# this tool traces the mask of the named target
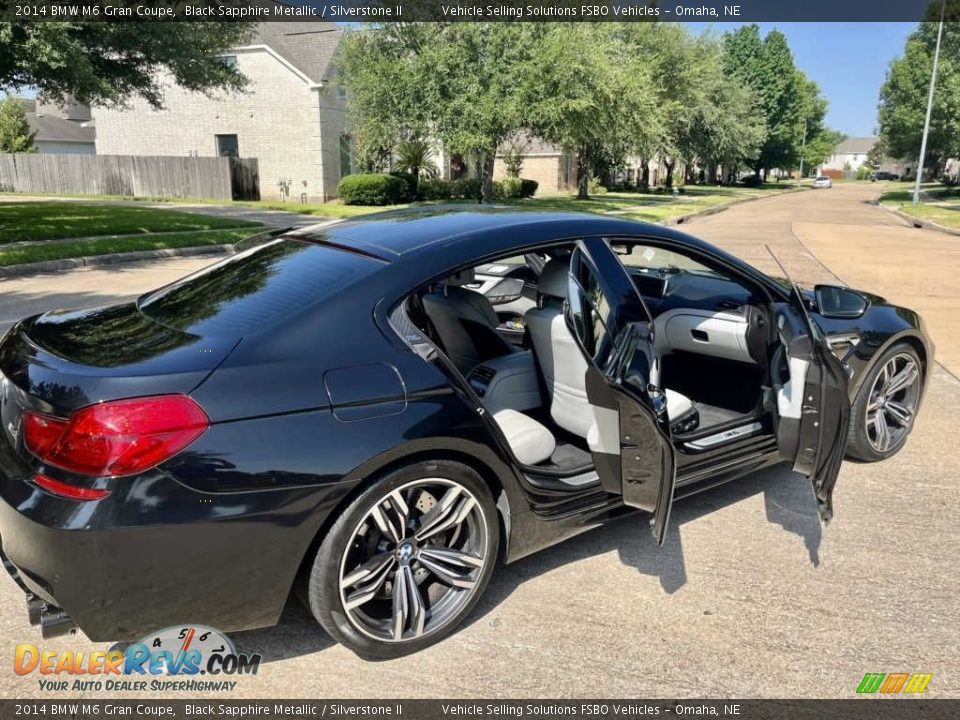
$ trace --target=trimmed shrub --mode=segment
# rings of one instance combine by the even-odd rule
[[[494,183],[495,192],[495,196],[501,199],[516,199],[521,197],[522,182],[520,178],[512,177],[506,177]]]
[[[419,191],[420,197],[424,200],[445,200],[450,199],[452,190],[450,182],[442,179],[421,179],[419,186]]]
[[[418,185],[416,177],[410,173],[398,171],[394,171],[389,173],[390,176],[403,180],[406,186],[406,191],[402,201],[410,201],[416,199],[418,192]]]
[[[599,178],[595,177],[591,177],[588,181],[588,192],[590,195],[605,194],[608,192],[607,188],[601,184]]]
[[[539,183],[535,180],[529,179],[521,179],[521,183],[520,198],[526,198],[533,197],[539,187]]]
[[[481,196],[481,180],[474,178],[465,178],[456,180],[451,183],[451,198],[456,199],[479,200]]]
[[[391,175],[381,174],[357,174],[343,177],[338,186],[338,194],[345,205],[384,205],[397,204],[403,202],[408,193],[408,185],[403,179]]]

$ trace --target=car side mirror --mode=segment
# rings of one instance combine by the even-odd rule
[[[817,285],[814,289],[818,311],[820,315],[830,318],[859,318],[864,314],[869,305],[868,299],[859,293],[848,288],[828,285]]]

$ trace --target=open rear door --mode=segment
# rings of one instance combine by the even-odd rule
[[[588,440],[600,480],[605,490],[622,495],[624,504],[652,513],[651,528],[658,544],[662,543],[667,529],[675,482],[675,463],[664,394],[659,385],[659,364],[654,352],[651,318],[635,286],[614,252],[603,238],[589,238],[579,242],[571,257],[567,321],[587,358],[586,392],[593,409],[595,422]]]
[[[821,520],[826,524],[833,516],[832,495],[845,453],[850,417],[850,406],[847,375],[840,360],[833,355],[823,333],[810,316],[799,288],[790,280],[792,288],[791,303],[776,304],[773,309],[777,331],[785,357],[785,372],[774,381],[777,398],[777,443],[783,459],[792,462],[795,471],[808,477],[812,484]],[[770,250],[786,276],[787,271]]]

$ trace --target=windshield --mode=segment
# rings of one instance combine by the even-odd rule
[[[269,326],[308,306],[333,296],[377,268],[382,263],[373,259],[337,249],[290,239],[280,239],[239,254],[141,298],[138,307],[144,315],[165,326],[196,335],[238,337]]]
[[[650,270],[675,273],[683,272],[697,274],[708,275],[712,277],[724,277],[721,274],[685,255],[670,250],[643,244],[622,244],[614,243],[613,246],[623,264],[628,267],[637,267]]]

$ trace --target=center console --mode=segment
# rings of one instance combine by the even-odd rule
[[[520,351],[485,361],[470,371],[467,379],[472,388],[481,399],[486,409],[491,413],[508,408],[519,411],[534,409],[542,406],[542,400],[535,359],[531,351]]]

